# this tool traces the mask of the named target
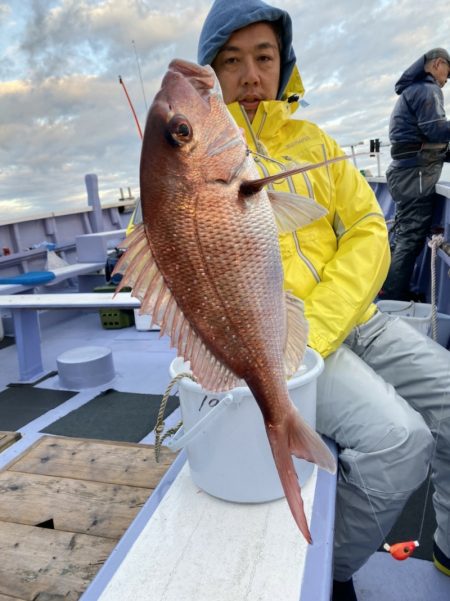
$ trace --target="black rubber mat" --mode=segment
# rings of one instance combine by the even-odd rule
[[[72,391],[43,389],[34,387],[30,385],[20,385],[18,386],[11,386],[0,393],[0,430],[11,431],[17,430],[24,426],[31,421],[35,419],[69,399],[77,393]]]
[[[43,432],[51,434],[76,437],[131,442],[139,442],[154,429],[161,401],[162,395],[130,393],[119,392],[113,389],[109,389],[96,397],[85,405],[73,411],[45,428]],[[178,397],[170,396],[167,404],[165,415],[170,414],[179,404]]]
[[[0,350],[4,348],[6,348],[15,344],[15,339],[14,337],[6,336],[1,340],[0,341]]]

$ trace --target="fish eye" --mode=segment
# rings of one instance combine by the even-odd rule
[[[184,115],[177,114],[173,116],[167,125],[166,133],[166,137],[169,143],[175,147],[179,147],[185,144],[191,140],[193,135],[192,129],[190,123]]]
[[[189,136],[190,132],[189,126],[185,123],[181,123],[178,127],[178,134],[181,136],[185,137]]]

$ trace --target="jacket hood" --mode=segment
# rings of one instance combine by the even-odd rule
[[[395,92],[399,95],[408,87],[412,84],[420,80],[426,79],[425,78],[430,75],[424,70],[426,59],[426,55],[424,54],[416,61],[412,65],[407,68],[396,83],[395,86]]]
[[[198,63],[202,65],[211,64],[220,49],[234,32],[248,25],[261,21],[278,22],[281,35],[281,68],[280,85],[277,98],[281,99],[285,94],[296,64],[296,58],[292,43],[292,23],[289,13],[279,8],[273,7],[260,0],[215,0],[205,21],[200,35],[198,49]],[[300,88],[296,92],[300,97],[304,91],[298,71],[296,77],[300,82]]]

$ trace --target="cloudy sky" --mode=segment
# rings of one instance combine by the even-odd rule
[[[0,1],[0,223],[39,212],[73,209],[86,204],[84,174],[97,173],[99,180],[100,196],[103,202],[119,198],[119,188],[130,187],[134,195],[139,194],[139,172],[140,138],[118,76],[122,76],[142,127],[146,113],[169,61],[175,56],[195,61],[197,37],[212,0],[10,0]],[[389,116],[395,101],[394,83],[405,68],[430,48],[440,46],[450,49],[450,13],[448,0],[434,0],[426,5],[415,0],[274,0],[271,2],[288,10],[293,18],[296,54],[306,89],[305,99],[310,105],[299,110],[296,116],[317,122],[343,146],[376,137],[387,143]],[[447,116],[450,112],[450,82],[445,90]]]

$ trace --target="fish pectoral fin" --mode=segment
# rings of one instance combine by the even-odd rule
[[[327,214],[328,211],[322,206],[312,199],[307,197],[287,192],[283,192],[268,190],[268,194],[274,214],[279,233],[287,233],[292,232],[311,223]]]
[[[304,315],[304,302],[289,291],[285,291],[285,295],[287,314],[287,332],[284,351],[284,360],[286,377],[289,378],[299,369],[303,358],[307,342],[309,328],[308,323]]]

